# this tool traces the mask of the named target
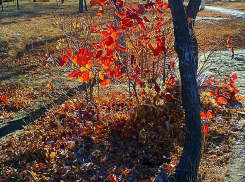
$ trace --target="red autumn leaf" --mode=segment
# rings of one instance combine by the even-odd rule
[[[110,36],[105,39],[101,41],[102,48],[103,47],[105,47],[105,45],[108,46],[112,45],[114,41],[112,37]]]
[[[237,96],[235,97],[237,101],[242,101],[243,100],[243,96]]]
[[[150,22],[150,20],[145,16],[143,16],[143,20],[146,22]]]
[[[205,113],[203,110],[200,114],[201,119],[206,119],[207,117],[206,113]]]
[[[106,0],[91,0],[90,3],[90,5],[91,7],[97,5],[105,5]]]
[[[219,103],[222,104],[226,105],[228,103],[226,98],[222,97],[219,97],[218,100]]]
[[[110,56],[113,55],[114,51],[115,50],[109,49],[107,49],[107,53],[106,56]]]
[[[117,49],[125,52],[127,49],[127,48],[122,47],[117,43],[119,42],[115,42],[115,49]]]
[[[160,88],[158,84],[155,84],[155,90],[158,94],[160,92]]]
[[[238,78],[236,73],[232,75],[232,77],[233,81],[234,81]]]
[[[157,13],[162,14],[164,13],[161,9],[157,8]]]
[[[115,77],[120,78],[121,78],[122,74],[121,70],[115,70]]]
[[[6,105],[8,104],[8,100],[9,100],[7,96],[1,96],[0,99],[0,101],[4,102],[5,106]]]
[[[122,19],[125,17],[125,14],[121,12],[117,11],[115,11],[115,14]]]
[[[104,12],[103,10],[97,13],[95,14],[98,16],[102,16]]]
[[[104,79],[104,80],[100,82],[100,87],[103,87],[110,83],[110,79]]]
[[[104,72],[103,71],[99,71],[99,78],[102,80],[104,80]]]
[[[213,96],[214,94],[214,92],[212,91],[205,91],[206,95],[209,96]]]
[[[155,8],[155,3],[151,2],[149,4],[148,2],[145,6],[145,9],[148,10],[154,10]]]
[[[144,21],[141,21],[138,23],[141,29],[145,31],[147,30],[143,22]]]
[[[69,58],[72,58],[73,56],[73,51],[69,49],[67,49],[67,54]]]
[[[99,51],[98,51],[95,57],[97,59],[101,58],[103,51],[101,50]]]
[[[170,66],[174,69],[175,64],[176,63],[172,62],[171,61]]]
[[[162,18],[157,16],[154,18],[158,21],[164,22],[164,18]]]
[[[54,87],[51,82],[48,82],[47,87],[51,89],[52,90],[54,90]]]
[[[41,169],[44,165],[43,163],[38,163],[38,165]]]
[[[230,85],[232,88],[236,88],[237,86],[234,82],[234,81],[230,79],[229,81]]]
[[[156,6],[161,7],[164,9],[168,9],[169,8],[169,4],[165,2],[161,2],[163,3],[160,3]]]
[[[158,24],[157,22],[157,24],[154,28],[154,30],[156,30],[163,25],[160,21]]]
[[[103,129],[106,127],[104,125],[100,125],[95,127],[97,128],[95,129],[100,129],[98,130]]]
[[[136,76],[135,78],[135,75],[130,74],[129,77],[130,80],[135,80]]]
[[[82,48],[84,49],[80,49],[77,55],[73,57],[72,61],[76,64],[78,64],[80,66],[85,66],[91,59],[92,61],[92,59],[94,55],[94,53],[89,51],[87,48]]]
[[[60,66],[64,66],[65,64],[69,62],[70,58],[68,56],[64,55],[62,55],[62,59],[59,63]]]
[[[175,83],[174,76],[171,76],[168,81],[169,81],[170,84],[174,85]]]
[[[231,75],[232,71],[231,71],[227,73],[225,74],[227,75]]]
[[[207,123],[204,124],[203,133],[207,134],[209,130],[209,124]]]
[[[89,77],[89,72],[88,71],[84,71],[79,74],[78,75],[78,79],[81,78],[82,78],[83,81],[87,83],[87,81],[88,83],[90,78]]]
[[[233,57],[234,55],[234,49],[235,48],[231,47],[231,53]]]
[[[113,71],[108,69],[107,72],[110,77],[113,77],[114,72]]]
[[[165,94],[165,98],[167,101],[171,101],[174,100],[174,96],[170,93],[169,92]]]
[[[69,77],[67,78],[74,78],[78,76],[79,70],[75,70],[67,76]]]
[[[106,31],[101,31],[101,35],[104,37],[106,37],[110,35],[112,33],[110,33]]]
[[[212,119],[214,116],[213,112],[210,110],[208,110],[206,114],[207,116],[207,118]]]
[[[90,31],[94,32],[99,30],[99,27],[97,25],[93,26],[94,25],[89,25],[89,27],[88,27]]]
[[[137,75],[140,74],[140,69],[138,65],[136,66],[135,66],[134,70]]]
[[[215,96],[217,96],[218,98],[219,94],[219,88],[216,88],[215,91]]]
[[[136,81],[141,89],[142,87],[143,89],[143,84],[138,77]]]
[[[101,47],[101,45],[96,43],[92,43],[95,49],[100,49]]]

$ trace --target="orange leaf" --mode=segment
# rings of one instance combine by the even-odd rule
[[[68,56],[64,55],[62,55],[62,59],[59,63],[60,66],[64,66],[65,64],[69,62],[70,58]]]
[[[106,44],[106,46],[111,46],[109,45],[113,44],[114,41],[112,37],[110,36],[105,39],[101,41],[102,48],[103,46],[104,48]]]
[[[205,91],[206,95],[209,96],[213,96],[214,94],[214,92],[212,91]]]
[[[81,79],[85,82],[89,82],[89,72],[87,71],[85,71],[83,72],[78,75],[78,79]]]
[[[203,133],[207,134],[209,130],[209,124],[207,123],[204,124]]]
[[[99,71],[99,78],[102,80],[104,80],[104,72],[103,71]]]
[[[90,31],[94,31],[92,32],[97,31],[99,30],[99,27],[97,25],[93,26],[94,25],[89,25],[89,27],[88,27]]]
[[[163,25],[160,21],[158,24],[157,22],[157,24],[154,28],[154,30],[156,30]]]
[[[79,70],[75,70],[67,76],[69,77],[67,78],[73,78],[77,77],[77,76],[79,72]]]
[[[104,12],[103,10],[97,13],[95,14],[98,16],[102,16]]]
[[[238,101],[242,101],[243,100],[243,96],[236,96],[236,100]]]
[[[103,87],[110,83],[110,79],[104,79],[104,80],[100,82],[100,87]]]
[[[107,70],[108,75],[111,77],[113,77],[114,72],[111,70]]]
[[[51,89],[52,90],[54,90],[54,88],[51,82],[48,82],[47,87]]]
[[[8,103],[8,97],[6,96],[2,96],[1,98],[0,96],[0,101],[4,102],[5,105],[9,104]]]
[[[73,55],[73,51],[69,49],[67,49],[67,55],[71,58]]]
[[[210,110],[208,110],[206,114],[208,116],[206,117],[210,119],[214,117],[214,115],[212,111]]]
[[[90,69],[93,65],[92,61],[89,61],[86,65],[85,67],[88,69]]]
[[[206,119],[207,116],[205,112],[203,110],[200,114],[201,119]]]
[[[219,103],[222,104],[226,105],[228,103],[226,98],[222,97],[219,97],[218,100]]]

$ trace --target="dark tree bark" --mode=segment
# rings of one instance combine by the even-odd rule
[[[199,52],[198,49],[198,45],[196,37],[194,31],[195,20],[198,12],[199,11],[199,7],[201,3],[201,0],[190,0],[188,4],[186,12],[187,14],[187,16],[191,18],[191,20],[188,25],[189,27],[192,43],[193,52],[194,56],[194,61],[196,73],[197,75],[198,63],[198,56]]]
[[[19,0],[17,0],[17,8],[19,11]]]
[[[0,6],[2,6],[1,8],[2,10],[0,11],[3,11],[3,4],[3,0],[0,0]]]
[[[81,0],[79,0],[79,13],[83,13],[83,1],[84,1],[85,7],[86,12],[87,11],[87,7],[86,0]]]
[[[185,111],[185,142],[183,152],[179,163],[176,168],[176,172],[173,179],[170,181],[182,182],[197,181],[197,169],[198,171],[201,156],[202,136],[201,130],[200,107],[200,98],[197,85],[196,78],[196,73],[195,69],[192,42],[187,21],[187,17],[185,11],[182,0],[169,0],[169,3],[172,15],[174,25],[175,45],[175,50],[178,55],[179,61],[179,68],[181,77],[182,89],[182,101],[183,107]],[[190,0],[190,1],[190,5],[188,5],[188,16],[192,18],[196,17],[200,5],[200,1],[201,0],[197,0],[199,4],[195,3],[191,3],[196,0]]]

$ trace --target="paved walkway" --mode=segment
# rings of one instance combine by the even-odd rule
[[[208,10],[214,11],[222,13],[229,15],[235,16],[236,18],[241,19],[245,19],[245,12],[240,11],[236,10],[228,9],[217,7],[209,6],[205,6],[205,9]]]

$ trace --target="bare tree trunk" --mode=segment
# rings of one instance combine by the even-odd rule
[[[79,0],[79,13],[83,13],[83,0]]]
[[[86,12],[87,11],[87,7],[86,0],[81,0],[79,0],[79,13],[83,13],[83,1],[84,1],[85,7]]]
[[[2,6],[1,10],[2,9],[1,11],[3,11],[3,0],[0,0],[0,5]]]
[[[175,50],[178,55],[179,61],[179,68],[181,76],[182,90],[182,102],[185,112],[185,118],[186,122],[185,127],[185,142],[183,152],[179,163],[176,168],[176,172],[173,179],[171,181],[183,182],[196,181],[197,179],[197,173],[199,166],[201,156],[202,136],[201,130],[200,107],[200,98],[196,81],[196,72],[195,68],[191,37],[190,37],[188,24],[187,23],[187,19],[182,0],[169,0],[169,3],[173,19],[174,26],[175,44]],[[195,8],[197,4],[190,4],[190,7],[188,4],[188,12],[191,11],[188,16],[193,15],[198,12]],[[199,0],[193,0],[196,1],[201,1]],[[198,7],[199,9],[200,2]]]
[[[87,8],[86,0],[84,0],[85,8],[86,11],[88,11]]]
[[[17,0],[17,8],[19,11],[19,0]]]
[[[192,42],[192,46],[194,58],[195,70],[197,75],[198,64],[199,60],[198,57],[199,53],[198,49],[198,45],[194,30],[195,21],[197,14],[198,13],[201,1],[204,1],[202,0],[190,0],[187,7],[187,16],[192,19],[191,20],[188,25],[189,29],[190,29],[190,33]]]

